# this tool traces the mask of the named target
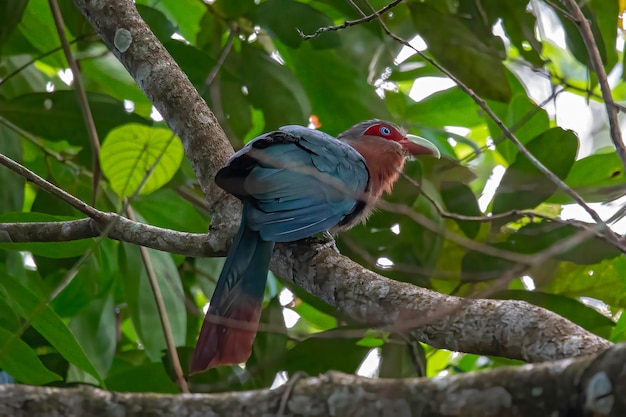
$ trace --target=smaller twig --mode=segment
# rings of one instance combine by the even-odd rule
[[[95,124],[84,87],[82,83],[80,71],[76,61],[73,56],[69,43],[65,34],[65,24],[57,0],[49,0],[50,7],[60,41],[65,55],[73,75],[75,89],[89,138],[92,150],[92,169],[93,173],[92,182],[93,193],[92,198],[92,204],[95,205],[101,173],[99,158],[100,150],[100,144]]]
[[[362,18],[353,20],[346,20],[343,24],[339,25],[331,26],[327,26],[319,28],[312,34],[304,34],[300,29],[296,29],[300,35],[303,39],[308,40],[315,38],[321,35],[322,33],[330,31],[336,31],[360,24],[369,22],[377,18],[381,14],[383,14],[401,2],[403,0],[395,0],[390,3],[374,13],[367,15]]]
[[[289,398],[290,397],[294,387],[299,379],[310,376],[303,371],[299,371],[294,373],[285,385],[285,389],[281,397],[279,408],[277,413],[277,417],[283,417]]]
[[[505,259],[515,263],[526,265],[533,265],[532,256],[508,251],[475,241],[460,235],[446,231],[420,213],[416,212],[412,208],[402,204],[390,203],[381,199],[377,205],[381,209],[394,213],[405,215],[431,232],[439,234],[451,241],[465,248],[486,254],[490,256]]]
[[[98,210],[53,184],[44,179],[20,164],[0,153],[0,163],[38,186],[44,190],[67,203],[79,211],[99,222],[105,220],[103,216],[104,213]]]
[[[222,50],[219,56],[216,64],[211,71],[207,77],[204,84],[204,90],[211,86],[215,78],[224,64],[232,48],[233,41],[237,33],[236,28],[231,28],[228,38],[225,45]]]
[[[141,256],[144,266],[154,297],[162,328],[168,350],[168,354],[174,373],[176,376],[176,381],[183,393],[190,393],[178,355],[174,338],[172,331],[171,325],[163,297],[158,283],[158,279],[148,252],[147,248],[143,246],[139,246]],[[132,208],[128,205],[126,212],[129,219],[136,222],[136,218]]]
[[[610,130],[610,135],[617,153],[626,169],[626,146],[623,141],[617,113],[611,91],[606,72],[589,22],[583,13],[578,3],[574,0],[562,0],[565,4],[572,15],[574,20],[578,27],[588,52],[591,64],[598,78],[598,80],[607,111]]]
[[[51,55],[57,52],[62,49],[62,46],[58,46],[31,59],[5,76],[5,77],[0,78],[0,86],[30,66],[46,57]],[[81,35],[69,42],[70,45],[92,36],[95,37],[98,35]]]

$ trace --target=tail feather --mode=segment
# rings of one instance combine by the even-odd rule
[[[213,295],[191,361],[190,374],[201,372],[221,365],[241,363],[246,361],[250,355],[252,346],[258,327],[269,263],[274,243],[262,240],[259,232],[249,229],[246,220],[247,208],[245,202],[241,226],[230,249]]]

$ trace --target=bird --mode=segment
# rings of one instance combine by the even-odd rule
[[[240,226],[230,248],[210,302],[190,363],[190,375],[223,365],[244,363],[249,358],[258,327],[270,259],[275,243],[296,241],[323,232],[334,234],[347,229],[365,220],[383,193],[391,191],[408,157],[414,155],[428,155],[440,158],[440,152],[434,144],[423,138],[410,134],[393,122],[374,119],[358,123],[335,138],[319,130],[295,125],[288,125],[255,138],[233,155],[215,177],[216,184],[242,201],[243,206]]]

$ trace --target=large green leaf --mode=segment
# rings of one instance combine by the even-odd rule
[[[92,363],[100,375],[106,376],[108,372],[115,353],[116,343],[116,315],[114,309],[113,294],[110,292],[100,298],[92,299],[90,303],[71,319],[69,326]]]
[[[618,0],[593,0],[581,7],[583,13],[588,20],[593,34],[593,38],[604,65],[607,72],[611,70],[616,62],[617,58],[615,47],[617,32],[618,17],[620,13]],[[565,30],[567,46],[578,61],[586,65],[589,69],[594,70],[589,58],[589,54],[580,32],[580,27],[567,16],[557,13]]]
[[[480,3],[468,2],[462,2],[465,4],[475,4],[478,14],[486,13],[489,19],[488,23],[489,29],[500,19],[505,30],[507,38],[513,43],[522,57],[535,66],[539,66],[544,63],[540,55],[543,47],[535,35],[536,16],[529,9],[527,0],[510,0],[506,1],[494,0],[486,0]]]
[[[523,144],[525,144],[550,128],[550,124],[548,115],[546,111],[534,103],[524,94],[516,94],[507,106],[492,106],[502,121],[514,134],[517,139]],[[506,137],[500,128],[489,118],[487,121],[492,137],[496,144],[496,148],[508,163],[512,163],[515,159],[518,153],[518,149],[516,145]]]
[[[427,4],[414,2],[409,4],[416,29],[426,42],[428,46],[428,50],[440,64],[479,95],[485,98],[506,102],[511,98],[511,87],[509,86],[502,61],[505,57],[504,48],[500,39],[492,35],[488,37],[480,37],[458,16],[442,12]]]
[[[180,198],[176,192],[170,189],[164,188],[148,195],[139,196],[134,200],[132,204],[138,214],[148,223],[152,225],[187,232],[206,233],[208,229],[208,219],[201,216],[193,205],[188,201]]]
[[[468,186],[460,182],[443,182],[441,189],[441,196],[446,207],[450,212],[468,216],[480,216],[482,215],[475,195]],[[480,229],[481,222],[460,220],[455,220],[465,235],[471,238],[475,238]]]
[[[121,260],[122,284],[129,312],[135,329],[140,338],[147,356],[153,361],[160,361],[162,353],[166,346],[159,316],[152,291],[138,249],[132,245],[124,243],[122,247]],[[185,344],[186,324],[186,313],[183,289],[177,269],[170,255],[159,251],[148,249],[149,259],[153,266],[164,301],[176,345],[180,346]]]
[[[29,0],[9,0],[0,3],[0,52],[4,43],[20,21]]]
[[[76,96],[75,91],[59,91],[51,93],[34,93],[21,96],[8,101],[0,99],[0,115],[26,130],[44,138],[52,140],[66,140],[75,145],[89,148],[87,133]],[[117,126],[129,123],[137,123],[150,124],[151,122],[131,113],[125,111],[123,103],[106,95],[90,93],[88,97],[90,107],[93,114],[99,137],[104,138],[109,131]],[[91,161],[88,157],[85,161]]]
[[[0,199],[0,213],[11,211],[20,211],[23,207],[25,179],[21,176],[3,166],[0,170]],[[22,163],[22,146],[19,136],[4,125],[0,125],[0,136],[3,140],[0,140],[0,153],[10,158],[19,163]]]
[[[27,344],[14,334],[0,327],[0,360],[0,368],[6,371],[7,373],[20,382],[35,385],[43,385],[52,382],[62,380],[60,376],[46,368],[40,360],[36,353]]]
[[[357,52],[353,49],[359,46],[358,39],[354,39],[355,43],[343,42],[343,47],[339,49],[325,50],[316,50],[308,43],[304,43],[297,49],[280,48],[280,52],[289,66],[297,76],[311,103],[311,112],[317,116],[325,132],[334,135],[361,121],[373,118],[389,119],[389,113],[383,101],[376,94],[374,88],[367,81],[366,67],[361,67],[355,64],[353,55]],[[363,33],[355,30],[355,36]]]
[[[574,237],[577,233],[587,233],[584,229],[578,228],[572,225],[566,225],[558,223],[543,222],[541,223],[531,223],[521,228],[515,233],[511,235],[507,241],[508,247],[512,250],[524,253],[538,253],[558,244],[566,239]],[[572,247],[565,248],[555,258],[579,264],[596,264],[606,259],[610,259],[620,255],[621,251],[613,245],[609,243],[605,240],[597,237],[591,237]],[[595,225],[590,224],[586,224],[590,228]]]
[[[98,372],[72,333],[59,316],[34,293],[13,279],[4,279],[0,283],[6,290],[7,300],[24,320],[28,320],[35,329],[69,362],[88,373],[100,381],[102,380]],[[1,291],[0,296],[4,296]]]
[[[103,143],[100,155],[101,164],[104,175],[108,178],[112,188],[120,197],[131,196],[137,192],[141,194],[149,194],[166,184],[174,175],[180,166],[183,156],[183,149],[179,139],[168,129],[151,127],[135,124],[127,124],[111,131]],[[143,181],[148,174],[147,180]]]
[[[471,127],[482,124],[484,121],[478,107],[472,99],[458,87],[454,87],[449,89],[435,93],[428,97],[407,107],[406,113],[407,119],[413,121],[421,123],[426,126],[433,127],[458,126]]]
[[[320,334],[314,335],[303,341],[297,343],[293,348],[288,351],[283,365],[285,370],[290,374],[300,371],[305,372],[310,375],[322,374],[332,370],[348,373],[355,373],[359,365],[362,361],[370,348],[363,347],[357,345],[357,339],[341,338],[339,333],[337,333],[338,337],[334,338]],[[319,360],[319,352],[333,352],[342,354],[326,354],[323,361]]]
[[[597,154],[586,157],[575,162],[565,180],[566,184],[572,188],[578,193],[588,202],[607,202],[618,198],[626,193],[626,176],[624,173],[624,167],[620,158],[615,151],[609,153]],[[573,203],[572,198],[561,190],[557,190],[555,194],[547,200],[550,203],[556,203],[560,204]]]
[[[292,72],[286,67],[277,62],[261,49],[248,44],[242,44],[240,55],[231,53],[226,65],[238,74],[240,80],[246,87],[249,100],[253,106],[263,111],[265,123],[264,130],[272,130],[286,124],[307,124],[311,109],[306,93]]]
[[[60,46],[60,41],[50,9],[49,3],[45,0],[29,0],[18,27],[21,34],[29,43],[42,52],[48,52]],[[42,59],[47,63],[61,69],[67,67],[67,63],[61,50]]]
[[[558,187],[551,181],[528,159],[522,154],[518,154],[514,162],[509,166],[502,179],[494,197],[493,208],[493,213],[501,213],[511,210],[533,208],[551,196]],[[578,147],[578,139],[572,131],[568,131],[557,128],[551,128],[527,143],[526,149],[548,169],[558,177],[564,180],[569,172],[575,160]]]
[[[626,273],[626,257],[620,256],[611,259],[607,259],[598,264],[590,265],[578,265],[567,262],[560,263],[554,272],[552,279],[546,282],[537,282],[537,290],[565,295],[569,297],[590,297],[595,298],[615,307],[626,308]]]

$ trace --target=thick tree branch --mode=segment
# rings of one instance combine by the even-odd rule
[[[113,53],[124,66],[156,108],[173,131],[181,138],[187,159],[191,162],[199,182],[205,194],[212,218],[211,228],[215,233],[210,233],[209,244],[213,251],[223,250],[238,225],[239,205],[237,200],[224,192],[213,183],[215,172],[225,164],[233,149],[213,114],[191,83],[164,47],[157,39],[139,15],[132,0],[116,0],[98,1],[76,0],[74,2]]]
[[[90,218],[70,221],[56,222],[12,223],[0,223],[0,242],[60,242],[99,237],[109,225],[108,237],[113,239],[172,253],[198,257],[209,256],[225,256],[225,251],[213,251],[208,242],[208,234],[189,233],[171,230],[132,221],[114,213],[107,213],[101,212],[104,217],[100,222]]]
[[[558,315],[542,308],[520,301],[509,300],[467,299],[446,295],[383,277],[346,258],[327,245],[312,245],[307,240],[293,243],[277,245],[278,256],[273,257],[272,270],[280,276],[291,281],[359,322],[381,327],[391,331],[408,334],[435,347],[458,351],[481,354],[491,354],[533,362],[553,360],[599,352],[613,346],[610,342],[587,331]]]
[[[123,415],[127,417],[167,415],[186,416],[273,416],[283,409],[283,416],[354,416],[359,415],[433,417],[467,416],[498,417],[574,415],[621,416],[626,415],[626,397],[622,394],[626,378],[626,345],[622,344],[604,353],[580,358],[524,367],[502,368],[488,372],[463,374],[441,379],[370,379],[333,372],[317,377],[297,380],[292,391],[285,394],[286,387],[276,390],[261,390],[232,394],[208,394],[178,395],[115,393],[84,387],[67,389],[13,385],[0,385],[0,417],[41,417],[60,414],[66,417],[116,416]]]

